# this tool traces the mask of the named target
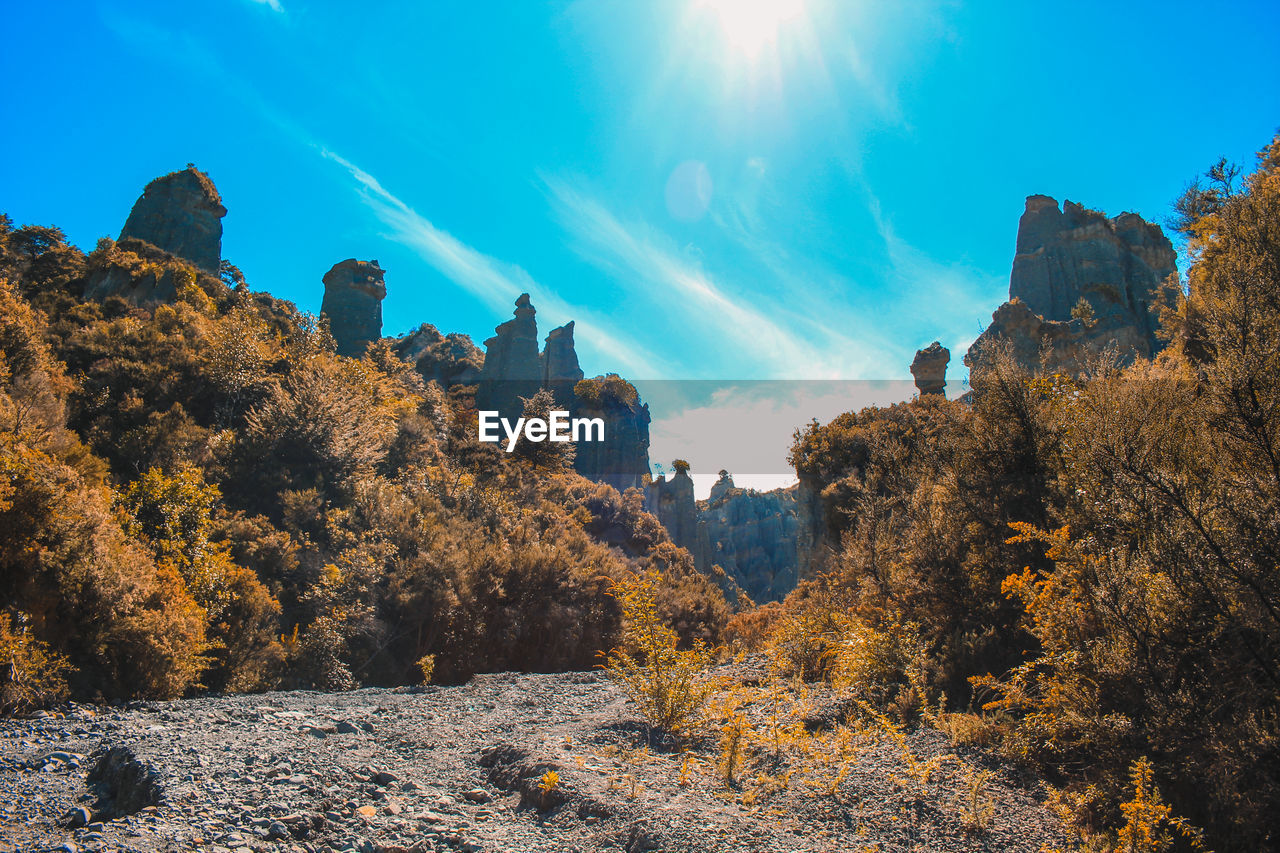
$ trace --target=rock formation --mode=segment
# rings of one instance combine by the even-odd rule
[[[505,417],[518,417],[524,409],[520,399],[532,397],[541,387],[551,390],[558,404],[570,412],[571,417],[602,418],[605,423],[605,440],[577,443],[574,469],[589,479],[610,484],[620,491],[645,484],[649,474],[648,448],[650,415],[633,386],[613,373],[584,382],[575,347],[573,321],[550,331],[541,354],[538,348],[536,312],[528,294],[522,294],[516,302],[514,318],[495,327],[495,335],[485,341],[485,351],[477,385],[475,403],[477,410],[498,411]]]
[[[758,603],[783,599],[798,583],[797,518],[795,487],[766,492],[737,488],[728,472],[722,471],[707,500],[695,501],[694,486],[686,465],[677,460],[672,478],[658,478],[646,486],[646,506],[662,523],[675,543],[689,550],[699,571],[715,577],[717,565],[727,577],[728,589],[740,589]]]
[[[1122,361],[1151,356],[1159,350],[1157,307],[1162,303],[1161,284],[1176,271],[1176,253],[1160,228],[1129,212],[1113,218],[1066,200],[1062,208],[1050,196],[1029,196],[1020,222],[1010,284],[1010,301],[997,310],[990,325],[964,357],[971,369],[980,369],[987,349],[998,342],[1007,342],[1019,364],[1028,369],[1080,373],[1089,356],[1111,347]]]
[[[565,325],[554,329],[546,337],[544,350],[541,356],[542,376],[543,387],[550,389],[558,402],[566,405],[572,401],[574,386],[585,377],[577,359],[573,335],[575,322],[571,321]]]
[[[117,295],[135,306],[149,307],[176,300],[181,288],[194,283],[211,296],[224,288],[218,277],[221,260],[222,217],[227,213],[216,189],[206,174],[189,165],[187,169],[158,177],[150,182],[131,210],[117,242],[107,250],[94,253],[85,283],[85,298],[100,301]]]
[[[579,474],[595,481],[607,483],[621,491],[643,487],[650,474],[650,465],[648,456],[650,413],[633,386],[613,373],[583,381],[575,386],[570,407],[571,417],[602,418],[605,424],[605,441],[578,442],[573,466]]]
[[[910,368],[920,395],[945,395],[946,371],[950,356],[949,350],[941,345],[937,340],[928,347],[917,351]]]
[[[213,183],[206,174],[189,164],[185,170],[170,173],[152,180],[134,205],[120,234],[121,241],[131,238],[143,241],[217,276],[221,260],[222,219],[227,212]]]
[[[322,278],[325,288],[321,311],[329,320],[330,326],[339,354],[357,358],[363,355],[369,343],[381,338],[382,320],[381,302],[386,296],[383,271],[376,260],[366,262],[351,258],[334,265]]]
[[[674,472],[669,480],[664,476],[652,481],[645,486],[646,508],[663,524],[674,543],[689,550],[698,564],[699,552],[706,548],[699,548],[698,536],[699,524],[697,503],[694,494],[694,484],[688,472],[688,464],[677,459],[673,464]],[[699,564],[698,569],[705,571],[705,566]]]
[[[424,323],[419,328],[395,341],[392,346],[393,353],[412,364],[425,381],[435,381],[444,386],[473,384],[478,381],[484,364],[484,354],[467,335],[459,333],[441,334],[433,325]]]
[[[495,335],[485,341],[485,355],[476,395],[476,409],[481,410],[497,410],[505,417],[518,417],[524,409],[520,399],[532,397],[542,386],[543,372],[538,349],[536,311],[530,301],[529,294],[525,293],[517,299],[513,318],[495,327]]]
[[[799,568],[796,487],[760,492],[735,487],[727,472],[721,472],[721,478],[712,488],[709,498],[699,504],[699,540],[707,543],[707,554],[695,553],[695,563],[700,558],[708,567],[718,565],[757,603],[782,600],[797,585]]]

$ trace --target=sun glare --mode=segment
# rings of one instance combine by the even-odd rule
[[[805,13],[805,0],[697,0],[697,6],[714,17],[721,30],[727,46],[753,59],[760,54],[762,50],[775,44],[783,27],[803,17]]]

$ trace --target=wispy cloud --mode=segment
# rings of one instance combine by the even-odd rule
[[[251,2],[268,7],[271,10],[278,13],[284,13],[285,10],[279,0],[251,0]]]
[[[890,274],[896,281],[893,291],[907,295],[913,315],[916,328],[933,329],[930,333],[952,350],[952,370],[963,369],[962,357],[989,319],[993,309],[1007,298],[1008,278],[986,272],[961,261],[947,263],[938,261],[899,236],[888,217],[883,214],[877,200],[872,196],[870,203],[878,231],[885,245],[891,269]],[[929,342],[922,340],[920,346]]]
[[[797,319],[786,308],[761,294],[734,287],[733,294],[713,278],[691,252],[678,249],[670,238],[644,223],[625,223],[598,201],[564,180],[543,176],[560,221],[577,242],[576,250],[588,261],[617,277],[633,299],[645,298],[677,308],[673,313],[684,318],[684,326],[674,333],[701,335],[708,351],[723,349],[733,353],[732,364],[750,375],[778,377],[812,377],[840,372],[831,355],[842,356],[857,347],[836,331],[811,318]],[[803,333],[792,326],[797,322],[806,327]]]
[[[522,293],[529,293],[535,305],[555,316],[576,318],[575,335],[608,360],[607,369],[631,371],[633,375],[652,375],[656,370],[640,349],[620,335],[606,330],[609,323],[594,312],[570,305],[540,284],[520,266],[502,261],[469,246],[435,225],[389,191],[372,175],[330,150],[322,149],[321,155],[345,168],[356,181],[364,203],[390,231],[385,236],[413,249],[434,268],[490,307],[498,317],[506,317],[514,300]]]

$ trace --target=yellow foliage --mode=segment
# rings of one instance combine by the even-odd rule
[[[8,613],[0,612],[0,715],[20,713],[47,706],[66,698],[68,689],[65,676],[71,668],[65,657],[50,650],[48,645],[33,637],[27,628],[15,631]]]
[[[1154,781],[1154,771],[1147,757],[1142,757],[1131,767],[1131,780],[1133,787],[1133,798],[1120,806],[1125,823],[1118,833],[1115,853],[1165,853],[1173,848],[1177,836],[1183,837],[1195,851],[1203,849],[1201,833],[1184,819],[1174,816],[1169,805],[1164,803]]]
[[[663,581],[661,574],[651,571],[644,574],[632,575],[611,583],[610,593],[618,602],[623,615],[622,645],[609,654],[605,669],[637,705],[651,726],[665,732],[682,735],[688,733],[700,722],[703,710],[715,689],[715,683],[707,671],[713,659],[712,651],[701,641],[695,641],[692,648],[683,651],[677,648],[678,636],[659,616],[657,604],[658,590]]]

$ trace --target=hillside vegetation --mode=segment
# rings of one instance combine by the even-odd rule
[[[1173,813],[1204,829],[1207,845],[1218,850],[1274,849],[1280,829],[1280,316],[1280,137],[1262,151],[1257,170],[1237,186],[1222,163],[1177,203],[1193,266],[1162,323],[1168,345],[1156,359],[1119,369],[1105,352],[1084,377],[1024,373],[998,352],[972,378],[972,405],[935,398],[847,414],[798,432],[791,458],[804,483],[821,494],[831,547],[823,566],[776,611],[739,616],[731,631],[751,638],[772,629],[799,672],[853,667],[866,693],[904,720],[931,714],[960,741],[991,745],[1061,784],[1063,809],[1095,844],[1111,849],[1158,850],[1197,846],[1197,832]]]
[[[504,453],[475,439],[475,417],[466,394],[449,397],[378,343],[360,360],[337,356],[326,328],[288,303],[248,290],[239,271],[225,262],[221,281],[137,240],[103,241],[86,256],[52,227],[20,227],[0,217],[0,629],[0,653],[11,664],[0,682],[0,711],[24,710],[64,698],[178,697],[202,690],[225,691],[462,681],[475,671],[590,669],[619,632],[619,609],[608,593],[609,581],[652,568],[663,572],[663,610],[686,640],[716,640],[729,611],[719,591],[698,574],[633,492],[624,495],[576,476],[563,457]],[[114,296],[97,303],[82,297],[87,279],[105,274],[178,282],[176,301],[145,310]]]

